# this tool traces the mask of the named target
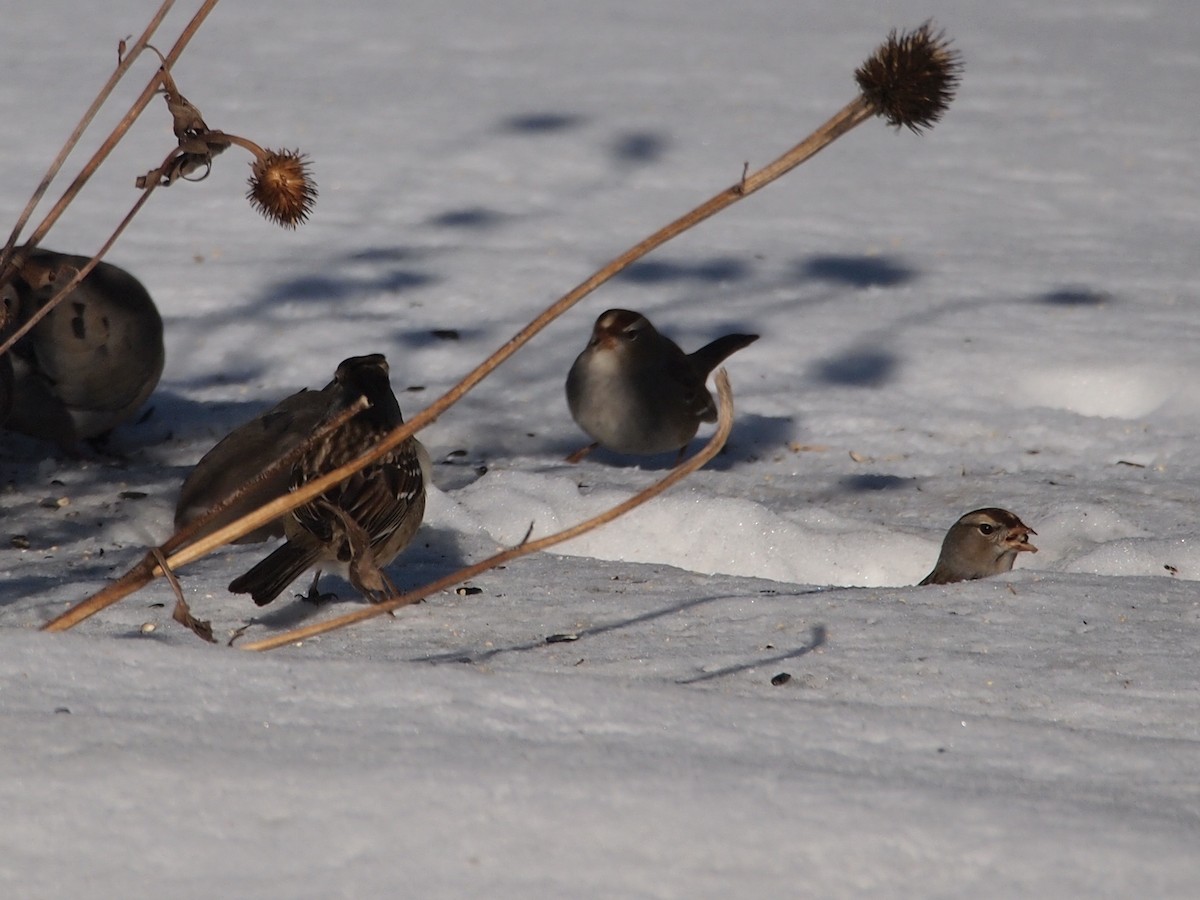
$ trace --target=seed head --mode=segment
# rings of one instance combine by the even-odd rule
[[[310,174],[308,157],[296,151],[268,151],[253,161],[247,198],[263,216],[287,228],[293,228],[307,220],[317,196],[317,187]]]
[[[950,46],[942,31],[933,31],[932,22],[928,21],[915,30],[901,34],[893,29],[885,42],[854,74],[859,88],[876,113],[898,128],[904,126],[917,133],[932,126],[939,120],[954,97],[961,78],[962,64],[961,55]]]

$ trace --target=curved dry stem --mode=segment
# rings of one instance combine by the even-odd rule
[[[741,180],[647,237],[611,261],[553,303],[437,400],[386,436],[370,450],[344,465],[215,532],[211,537],[217,546],[233,541],[277,517],[307,502],[399,446],[403,441],[434,421],[548,325],[617,274],[661,245],[784,175],[854,128],[880,112],[861,93],[801,142],[761,169],[743,176]],[[194,548],[188,548],[168,560],[176,568],[205,555],[190,553]]]
[[[860,99],[856,99],[803,142],[778,159],[648,237],[612,261],[552,304],[436,401],[387,435],[369,451],[339,468],[214,533],[224,543],[231,542],[276,517],[307,502],[399,446],[403,441],[434,421],[549,324],[607,281],[636,261],[672,238],[785,174],[853,127],[874,114]],[[176,567],[195,560],[200,556],[178,554],[169,561]]]
[[[419,588],[323,622],[315,623],[264,639],[238,646],[246,651],[261,651],[273,649],[336,630],[392,612],[400,607],[417,603],[434,593],[446,589],[513,560],[557,545],[600,527],[656,497],[710,461],[726,443],[733,424],[733,403],[732,392],[726,371],[722,368],[715,374],[718,393],[718,422],[716,432],[697,454],[672,469],[665,477],[614,507],[571,527],[536,540],[528,540]]]
[[[21,232],[67,158],[115,87],[140,55],[173,5],[175,0],[164,0],[142,34],[125,52],[114,71],[110,76],[63,145],[20,215],[0,255],[0,270],[4,269],[12,251],[18,241]]]
[[[155,95],[161,83],[161,73],[157,69],[154,75],[126,113],[26,241],[23,248],[30,250],[37,246],[124,136]],[[205,0],[200,8],[189,22],[166,57],[168,67],[178,58],[219,0]],[[6,262],[0,273],[0,285],[11,278],[19,267],[20,251],[16,251]],[[5,344],[5,350],[11,345],[11,341]]]

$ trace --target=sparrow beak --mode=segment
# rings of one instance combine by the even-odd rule
[[[603,350],[614,350],[619,346],[620,342],[618,335],[611,330],[607,329],[596,329],[593,333],[589,345],[590,348]]]
[[[1024,531],[1015,531],[1009,535],[1005,543],[1010,547],[1020,552],[1025,551],[1034,553],[1038,552],[1038,548],[1030,543],[1028,540],[1029,535],[1036,535],[1035,530],[1029,529]]]

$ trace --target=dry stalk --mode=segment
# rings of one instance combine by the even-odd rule
[[[139,56],[173,5],[175,0],[164,0],[140,37],[130,46],[125,47],[118,60],[118,64],[52,162],[18,219],[6,244],[0,254],[0,271],[5,266],[9,257],[31,215],[70,154],[112,91]]]
[[[42,221],[20,249],[9,252],[0,271],[0,285],[7,283],[22,266],[24,254],[37,246],[128,131],[157,92],[161,84],[161,72],[157,71],[142,92]],[[205,0],[189,22],[165,59],[164,68],[173,63],[181,54],[219,0]],[[60,292],[0,345],[0,355],[4,354],[42,318],[49,313],[66,294],[65,290]],[[142,197],[120,226],[117,235],[128,224],[129,218],[145,203]],[[116,233],[104,246],[109,248],[116,238]],[[9,242],[15,243],[15,231]]]
[[[796,168],[839,137],[873,116],[880,116],[897,128],[904,126],[917,133],[936,124],[953,98],[961,73],[961,60],[948,41],[927,22],[912,32],[899,34],[895,31],[854,74],[861,93],[803,141],[760,170],[744,175],[738,182],[639,242],[558,299],[437,400],[354,460],[222,528],[209,537],[214,546],[231,542],[277,517],[305,503],[390,452],[422,428],[428,426],[542,330],[593,291],[649,252]],[[44,630],[65,630],[115,601],[118,597],[102,604],[90,604],[85,612],[82,603],[45,626]],[[194,553],[195,545],[169,558],[175,568],[199,558],[206,552]]]
[[[718,394],[718,421],[715,433],[697,454],[676,466],[663,478],[619,504],[595,516],[566,529],[536,540],[525,539],[519,544],[421,587],[329,620],[308,625],[274,636],[239,646],[242,650],[261,651],[273,649],[346,627],[368,619],[391,613],[398,608],[417,603],[433,594],[524,556],[547,549],[600,527],[654,498],[709,462],[726,443],[733,424],[733,397],[726,370],[721,368],[715,378]]]

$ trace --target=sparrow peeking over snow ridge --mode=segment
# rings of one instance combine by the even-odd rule
[[[1001,508],[983,508],[966,513],[947,531],[935,568],[919,584],[944,584],[984,578],[1012,570],[1017,553],[1024,551],[1037,553],[1037,548],[1028,542],[1028,536],[1037,534],[1014,514]]]
[[[710,373],[731,354],[757,340],[759,335],[729,334],[687,355],[671,340],[658,332],[645,316],[629,310],[611,309],[598,316],[589,342],[571,368],[566,383],[567,400],[573,419],[596,442],[567,458],[574,463],[598,445],[624,454],[654,454],[683,449],[696,433],[701,422],[714,422],[718,418],[715,403],[705,383]]]
[[[24,337],[16,343],[11,354],[11,409],[3,427],[71,449],[84,439],[98,437],[132,418],[156,386],[164,365],[163,325],[156,307],[143,285],[124,269],[101,261],[83,281]],[[14,283],[18,298],[15,324],[20,324],[45,304],[88,258],[40,249],[31,251]]]
[[[382,599],[391,584],[382,570],[409,544],[424,516],[428,456],[417,439],[412,436],[386,455],[282,518],[286,542],[228,586],[232,593],[249,593],[258,606],[268,604],[310,567],[329,568],[344,574],[353,586],[372,602]],[[338,365],[333,388],[340,398],[333,405],[333,413],[365,395],[371,405],[304,451],[291,469],[292,490],[351,461],[404,421],[389,381],[387,360],[380,354],[349,358]],[[315,578],[309,595],[316,595]]]

